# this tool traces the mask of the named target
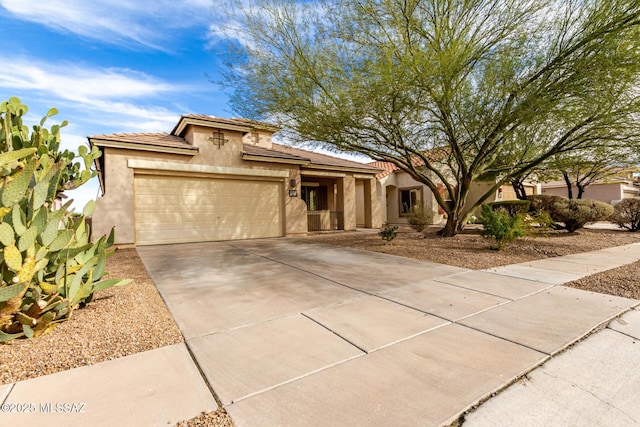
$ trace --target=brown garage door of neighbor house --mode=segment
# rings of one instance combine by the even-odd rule
[[[283,235],[282,184],[278,182],[242,179],[213,179],[172,176],[136,175],[134,180],[135,186],[135,228],[137,245],[143,245],[257,238],[278,237]]]

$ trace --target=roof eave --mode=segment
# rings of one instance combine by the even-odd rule
[[[344,166],[328,165],[313,163],[311,163],[305,167],[309,169],[332,170],[339,171],[360,173],[367,174],[376,175],[382,172],[384,169],[376,169],[367,167],[365,168],[352,167]]]
[[[155,152],[164,153],[184,155],[188,155],[192,156],[197,154],[199,151],[197,147],[190,148],[170,147],[161,146],[149,144],[118,141],[96,138],[91,138],[90,136],[89,140],[91,144],[101,147],[131,150]]]
[[[253,128],[249,126],[237,125],[225,123],[213,122],[205,120],[182,116],[174,128],[171,132],[171,135],[182,136],[186,130],[189,125],[220,129],[243,132],[250,132]]]
[[[242,159],[245,160],[265,162],[274,163],[289,164],[304,165],[308,165],[310,161],[302,159],[298,160],[299,159],[290,159],[275,157],[257,155],[245,153],[242,153]]]
[[[236,120],[244,122],[251,126],[253,130],[263,130],[275,133],[281,130],[282,128],[278,126],[267,123],[254,121],[253,120],[238,118],[232,118],[232,120]]]
[[[94,163],[98,174],[98,178],[101,192],[104,196],[105,189],[104,184],[104,172],[102,166],[103,161],[104,163],[104,154],[101,150],[101,154],[98,158],[94,159]],[[87,137],[91,149],[94,145],[92,137]]]

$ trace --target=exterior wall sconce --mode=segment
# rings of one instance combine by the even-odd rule
[[[290,186],[289,193],[289,197],[297,197],[298,195],[297,188],[296,190],[297,183],[296,179],[290,179],[290,183],[289,181]]]
[[[501,199],[503,196],[503,190],[500,186],[500,188],[498,188],[498,191],[497,198]]]
[[[219,130],[217,130],[212,133],[212,137],[209,138],[209,141],[212,141],[215,146],[216,144],[219,149],[228,141],[228,140],[224,138],[224,134]]]

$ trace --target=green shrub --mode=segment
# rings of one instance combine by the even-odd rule
[[[571,232],[575,231],[583,227],[589,222],[602,221],[607,219],[613,214],[614,208],[609,204],[600,201],[588,199],[562,199],[553,203],[550,213],[554,221],[563,223],[565,229]]]
[[[495,239],[496,244],[489,247],[492,249],[500,250],[504,245],[528,234],[528,226],[524,215],[520,214],[513,216],[509,215],[505,210],[500,210],[494,211],[488,204],[482,204],[482,213],[483,229],[480,234],[484,237],[490,237]]]
[[[636,198],[632,198],[628,199],[624,199],[614,207],[614,211],[610,219],[610,221],[616,224],[620,227],[633,232],[640,230],[640,199]]]
[[[535,233],[548,231],[557,229],[558,227],[556,223],[551,216],[550,212],[543,210],[538,211],[529,213],[528,222],[530,227],[530,231]]]
[[[489,203],[488,204],[494,211],[503,210],[507,212],[511,216],[515,216],[519,214],[526,214],[530,208],[531,202],[527,200],[510,200],[506,201],[500,201]]]
[[[94,291],[125,284],[129,282],[117,279],[103,280],[108,249],[113,243],[113,229],[109,237],[103,236],[94,243],[89,242],[89,230],[85,217],[91,215],[95,202],[88,203],[81,215],[75,216],[69,211],[70,201],[59,210],[52,211],[53,202],[63,189],[78,187],[96,174],[89,169],[100,153],[96,148],[90,151],[85,147],[79,147],[79,156],[84,162],[85,167],[82,171],[80,163],[74,161],[77,155],[68,151],[60,152],[60,126],[55,125],[49,130],[43,127],[47,118],[57,113],[55,109],[50,110],[45,118],[30,133],[28,127],[23,125],[22,118],[28,109],[17,97],[0,104],[0,272],[2,279],[0,286],[0,343],[19,337],[34,337],[46,333],[59,323],[69,318],[77,307],[91,301]]]
[[[429,225],[433,222],[433,213],[427,210],[422,207],[415,207],[412,211],[411,215],[406,218],[411,228],[418,232],[422,232]]]
[[[385,228],[381,230],[378,234],[384,240],[388,242],[390,242],[394,240],[397,236],[398,232],[398,226],[392,226],[388,224],[385,224]]]
[[[530,203],[529,212],[536,212],[545,211],[551,213],[553,208],[553,204],[561,200],[566,200],[566,198],[560,196],[554,195],[530,195],[526,197]]]

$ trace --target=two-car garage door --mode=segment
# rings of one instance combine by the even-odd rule
[[[282,186],[281,182],[245,179],[203,178],[172,176],[136,175],[134,179],[135,185],[135,222],[136,244],[141,245],[254,238],[278,237],[283,235]]]

